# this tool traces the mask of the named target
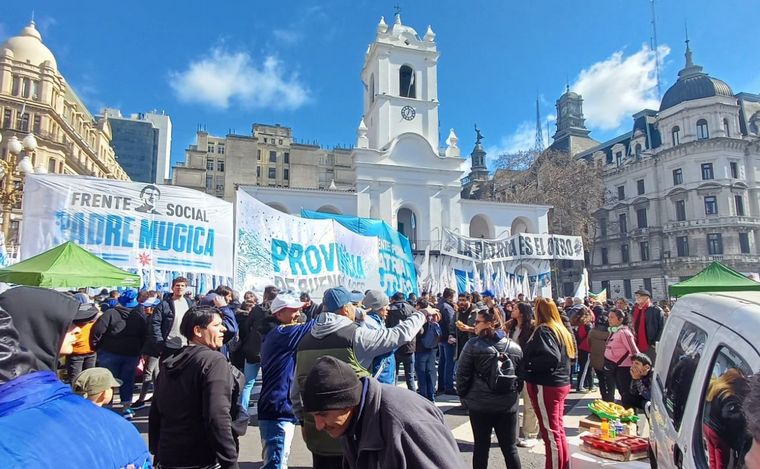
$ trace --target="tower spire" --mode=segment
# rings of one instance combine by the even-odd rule
[[[693,67],[693,64],[692,52],[690,48],[690,42],[688,34],[688,26],[685,20],[684,24],[685,30],[685,42],[686,46],[685,57],[686,61],[685,68]]]
[[[544,144],[542,127],[542,123],[540,113],[539,101],[539,97],[537,94],[536,101],[536,124],[535,143],[534,150],[538,153],[543,152],[544,148]]]
[[[656,26],[655,5],[655,0],[650,0],[651,8],[651,48],[654,54],[655,58],[655,76],[656,80],[657,96],[659,100],[662,96],[661,91],[660,64],[658,46]]]

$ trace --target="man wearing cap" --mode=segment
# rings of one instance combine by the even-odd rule
[[[126,289],[119,297],[117,306],[106,311],[96,322],[92,329],[91,338],[92,347],[97,350],[99,366],[108,368],[114,376],[122,382],[119,393],[123,416],[128,419],[132,418],[135,412],[131,407],[133,398],[136,369],[147,335],[147,321],[137,300],[138,292],[133,289]]]
[[[481,293],[486,309],[493,307],[491,306],[495,306],[498,308],[502,318],[505,318],[505,312],[502,306],[495,301],[495,294],[490,290],[486,290]],[[507,319],[502,319],[505,320]]]
[[[406,383],[408,389],[415,392],[417,391],[417,379],[415,366],[416,336],[412,340],[402,345],[395,351],[396,375],[400,374],[400,368],[403,364]],[[390,299],[386,320],[387,327],[393,327],[403,320],[411,316],[415,309],[415,307],[404,300],[404,296],[402,292],[396,292]]]
[[[656,358],[656,344],[660,339],[664,327],[665,319],[663,310],[658,306],[651,303],[651,293],[643,288],[635,292],[635,299],[636,303],[633,309],[633,319],[631,327],[636,339],[636,344],[640,352],[644,353],[651,358],[653,366]]]
[[[262,467],[266,469],[286,467],[295,427],[298,422],[293,411],[290,395],[290,390],[294,376],[297,347],[301,340],[311,329],[314,324],[314,319],[302,324],[298,323],[300,313],[304,303],[288,295],[278,294],[271,303],[271,316],[265,318],[260,330],[262,337],[261,355],[262,387],[257,406],[257,414],[264,459]]]
[[[357,376],[367,376],[373,361],[377,355],[390,352],[415,336],[420,329],[425,319],[422,313],[416,312],[393,328],[375,330],[359,327],[355,322],[355,309],[351,302],[351,294],[344,286],[326,290],[323,295],[323,312],[318,316],[310,333],[304,336],[298,347],[296,362],[296,379],[291,388],[291,398],[296,416],[304,420],[303,435],[306,443],[313,456],[313,465],[315,469],[342,467],[342,450],[339,443],[331,439],[329,435],[316,429],[313,417],[302,413],[300,391],[308,373],[318,358],[325,355],[334,357],[348,364]]]
[[[445,423],[442,412],[431,402],[419,395],[403,388],[382,384],[370,377],[358,377],[350,365],[330,356],[317,359],[304,381],[303,402],[304,410],[313,416],[317,428],[341,442],[343,453],[343,467],[362,469],[395,468],[399,467],[452,469],[465,467],[455,439]]]
[[[101,407],[111,402],[113,395],[113,388],[117,388],[121,386],[122,382],[115,379],[112,374],[108,369],[99,367],[94,367],[80,373],[72,383],[72,388],[75,393],[89,400],[99,407]]]
[[[72,354],[66,357],[66,364],[67,378],[68,382],[72,382],[82,371],[96,366],[96,354],[90,343],[91,330],[97,317],[96,315],[92,320],[81,325],[81,330],[74,345]],[[92,303],[87,295],[83,293],[77,293],[74,297],[83,305],[91,307]]]
[[[376,330],[381,330],[386,329],[386,319],[388,315],[389,300],[386,294],[379,290],[368,290],[363,299],[363,305],[366,309],[363,321],[359,323],[360,327]],[[375,357],[369,370],[372,376],[382,383],[395,385],[396,381],[396,363],[394,351],[390,351]]]
[[[70,355],[81,324],[91,320],[99,311],[92,305],[82,305],[72,297],[49,289],[30,287],[15,287],[0,294],[0,370],[0,457],[3,467],[59,467],[96,468],[133,466],[138,468],[150,466],[150,457],[145,444],[136,428],[112,411],[95,406],[73,393],[71,387],[58,380],[55,373],[59,355]]]

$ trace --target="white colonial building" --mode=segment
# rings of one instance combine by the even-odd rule
[[[460,195],[465,165],[453,129],[448,135],[445,148],[439,148],[439,106],[437,82],[437,64],[439,56],[433,31],[429,26],[422,39],[411,27],[402,24],[397,14],[394,23],[389,27],[382,18],[377,26],[376,37],[367,49],[361,77],[364,88],[363,115],[357,131],[356,145],[351,154],[355,182],[351,190],[321,190],[271,187],[249,185],[241,187],[259,200],[286,213],[297,214],[303,209],[382,219],[407,236],[418,253],[429,245],[434,251],[439,249],[443,230],[448,229],[462,235],[478,238],[492,238],[520,232],[548,233],[548,207],[462,199]]]

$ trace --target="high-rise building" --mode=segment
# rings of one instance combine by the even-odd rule
[[[32,21],[17,36],[7,39],[0,47],[0,125],[3,139],[0,145],[0,157],[9,160],[8,143],[13,135],[22,140],[30,131],[37,139],[38,147],[31,157],[33,166],[51,173],[83,175],[124,180],[129,180],[128,175],[120,165],[111,146],[110,130],[106,121],[96,120],[59,71],[55,55],[42,43],[42,38]],[[11,211],[8,243],[12,246],[17,242],[18,230],[21,219],[20,200]],[[18,175],[4,178],[3,184],[13,184],[20,187],[22,182]]]
[[[118,109],[104,108],[99,118],[108,120],[111,129],[112,139],[112,146],[120,163],[132,180],[136,181],[163,184],[168,180],[171,143],[171,121],[168,115],[153,112],[133,114],[124,118]]]

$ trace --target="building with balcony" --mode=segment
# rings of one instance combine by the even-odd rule
[[[38,143],[37,149],[31,156],[33,166],[39,171],[63,174],[82,175],[123,180],[129,180],[129,176],[120,165],[111,146],[111,130],[107,121],[95,119],[59,71],[55,55],[45,46],[33,20],[16,36],[10,38],[0,45],[0,128],[3,139],[0,145],[0,157],[6,160],[10,158],[8,147],[9,137],[16,136],[21,139],[30,132],[34,134]],[[19,225],[21,221],[20,201],[12,211],[10,221],[10,239],[6,241],[12,246],[17,242]],[[14,184],[20,188],[22,179],[17,175],[3,180],[3,184]]]
[[[592,290],[607,288],[610,296],[632,298],[637,288],[647,288],[658,299],[667,297],[667,287],[696,274],[714,260],[718,260],[741,272],[750,273],[760,270],[760,106],[760,95],[745,93],[734,94],[728,84],[703,72],[703,68],[693,63],[692,54],[687,41],[685,67],[678,73],[678,80],[665,93],[658,111],[645,109],[634,115],[632,130],[611,140],[576,153],[576,157],[586,159],[604,167],[605,203],[596,214],[598,221],[590,262]]]

